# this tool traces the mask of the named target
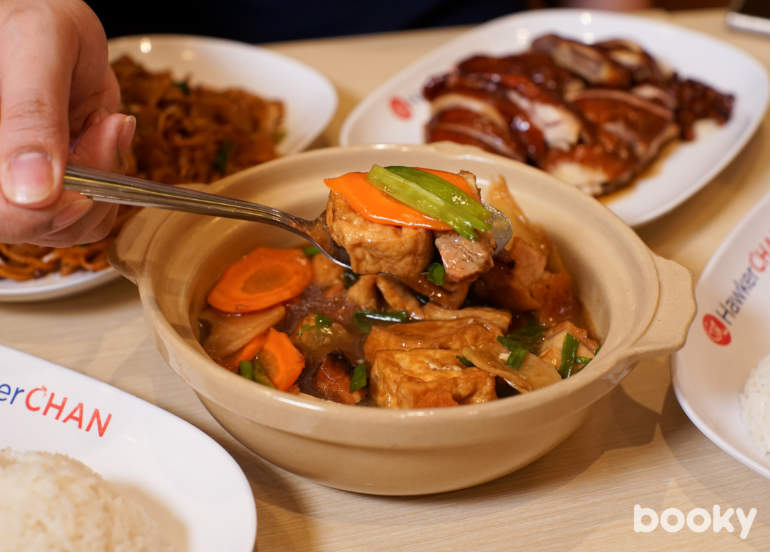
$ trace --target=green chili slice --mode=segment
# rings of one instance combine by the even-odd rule
[[[442,221],[447,224],[463,237],[470,240],[477,240],[475,230],[485,231],[490,228],[487,223],[465,213],[456,207],[415,183],[396,174],[378,165],[373,165],[367,176],[367,180],[380,190],[407,205],[427,215]]]
[[[353,376],[352,374],[349,390],[352,394],[367,385],[367,380],[366,363],[359,363],[354,367]]]
[[[561,362],[558,371],[562,378],[565,379],[571,375],[575,364],[577,363],[577,351],[579,344],[579,340],[567,332],[562,345]]]
[[[434,262],[428,267],[427,274],[427,279],[431,282],[439,286],[443,285],[445,281],[446,274],[444,266],[438,262]]]
[[[486,221],[490,218],[491,214],[485,207],[474,198],[459,188],[448,181],[432,173],[411,167],[401,166],[388,166],[387,169],[404,178],[411,180],[448,203],[454,205],[470,215],[482,221]]]

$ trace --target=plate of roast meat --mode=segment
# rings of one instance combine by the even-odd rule
[[[466,33],[420,59],[388,80],[357,106],[344,123],[340,137],[341,144],[455,142],[471,145],[537,167],[599,199],[631,226],[639,226],[673,209],[710,181],[744,146],[764,116],[768,100],[768,77],[763,67],[746,53],[713,38],[652,19],[610,13],[575,10],[545,10],[517,14],[493,20]]]

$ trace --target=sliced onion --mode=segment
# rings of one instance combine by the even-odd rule
[[[270,328],[284,318],[286,309],[281,305],[251,313],[239,315],[225,314],[212,308],[205,308],[200,315],[200,319],[205,320],[210,324],[211,328],[210,332],[204,343],[204,347],[211,356],[217,358],[223,358],[237,351],[258,334]]]

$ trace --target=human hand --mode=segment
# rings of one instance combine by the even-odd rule
[[[134,118],[117,113],[120,97],[118,84],[108,62],[106,38],[99,19],[82,0],[3,0],[0,4],[0,175],[0,242],[11,243],[29,242],[41,245],[59,247],[99,240],[109,233],[118,207],[93,201],[75,192],[62,190],[62,178],[67,162],[108,170],[119,170],[130,145],[136,125]]]

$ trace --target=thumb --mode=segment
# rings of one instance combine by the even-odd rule
[[[60,52],[57,59],[56,48],[42,40],[16,40],[15,47],[10,47],[9,40],[26,36],[31,31],[41,30],[25,28],[34,25],[22,15],[17,26],[0,38],[0,98],[0,185],[4,196],[10,203],[29,208],[44,207],[56,202],[61,190],[61,179],[69,142],[68,107],[72,61]]]

